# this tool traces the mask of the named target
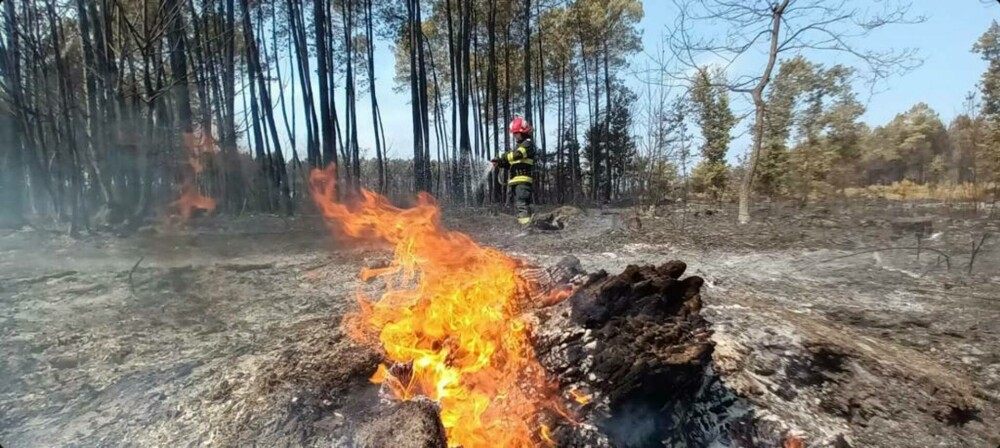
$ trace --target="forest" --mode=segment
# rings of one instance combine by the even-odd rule
[[[705,448],[1000,447],[1000,94],[1000,20],[1000,3],[987,0],[0,0],[0,446],[7,447],[123,446],[429,448]]]
[[[809,0],[736,4],[717,0],[675,0],[676,17],[658,34],[661,48],[643,48],[641,0],[51,0],[5,0],[0,28],[0,224],[16,228],[28,222],[52,222],[71,233],[106,226],[132,231],[150,219],[183,219],[205,210],[234,215],[253,212],[293,213],[308,206],[308,170],[333,164],[344,196],[366,188],[402,202],[425,190],[445,204],[471,206],[507,201],[501,172],[487,172],[488,161],[513,145],[505,127],[516,114],[534,123],[539,151],[535,196],[538,203],[655,205],[687,200],[739,202],[739,222],[750,221],[751,201],[813,201],[886,196],[996,202],[1000,186],[1000,26],[995,23],[969,46],[988,66],[977,85],[969,85],[963,113],[946,123],[925,103],[904,106],[889,123],[863,123],[866,105],[889,80],[920,64],[920,53],[907,49],[866,48],[866,38],[883,29],[901,30],[922,20],[907,2],[888,2],[883,10],[872,11],[862,2]],[[410,114],[413,148],[390,148],[384,115]],[[385,110],[375,87],[387,83],[408,95],[409,110]],[[389,45],[395,58],[394,79],[376,78],[375,47]],[[831,52],[845,55],[844,64],[823,64],[816,57]],[[368,109],[371,121],[359,121],[359,109]]]

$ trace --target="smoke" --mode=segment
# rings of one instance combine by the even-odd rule
[[[615,445],[631,448],[656,447],[662,447],[660,433],[668,426],[661,412],[652,407],[651,403],[631,402],[622,406],[605,424],[607,433],[615,443]]]
[[[24,185],[26,180],[22,164],[15,161],[21,153],[20,142],[14,138],[13,120],[11,115],[3,114],[0,118],[0,148],[4,148],[0,153],[0,228],[16,228],[23,224],[23,197],[25,190]]]
[[[698,388],[692,393],[677,395],[665,405],[658,400],[649,400],[647,394],[641,394],[613,407],[613,416],[600,425],[616,446],[635,448],[669,447],[674,448],[699,447],[721,448],[735,446],[731,436],[734,424],[749,416],[751,411],[749,404],[726,387],[715,373],[708,367]]]

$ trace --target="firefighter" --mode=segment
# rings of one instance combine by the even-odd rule
[[[533,171],[535,152],[535,147],[531,138],[532,126],[522,117],[518,116],[510,123],[509,130],[514,136],[517,146],[515,150],[506,152],[499,158],[492,161],[495,166],[509,170],[509,185],[517,211],[518,221],[522,227],[526,228],[531,224],[532,208],[532,197]]]

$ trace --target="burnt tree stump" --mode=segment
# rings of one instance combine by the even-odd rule
[[[558,422],[553,434],[560,447],[612,446],[619,447],[704,446],[718,440],[728,440],[727,423],[739,415],[728,415],[738,399],[727,391],[711,373],[711,356],[713,349],[709,324],[700,314],[702,278],[695,276],[681,278],[687,266],[681,261],[670,261],[659,266],[629,266],[620,274],[612,276],[603,271],[584,275],[576,262],[579,287],[570,298],[556,305],[536,311],[539,321],[535,336],[536,353],[543,366],[555,377],[568,396],[587,395],[573,411],[580,417],[578,422],[564,421]],[[551,277],[563,279],[575,259],[568,258],[555,266],[559,274]]]

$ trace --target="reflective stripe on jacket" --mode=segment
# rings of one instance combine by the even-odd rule
[[[535,148],[531,139],[527,139],[519,143],[518,147],[513,151],[507,152],[502,159],[510,169],[510,176],[509,185],[514,185],[524,183],[530,183],[534,180],[532,179],[535,152]]]

